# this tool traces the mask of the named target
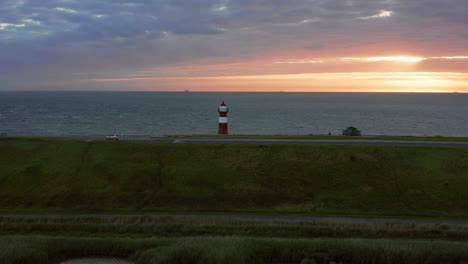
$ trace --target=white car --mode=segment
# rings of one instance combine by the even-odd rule
[[[117,134],[113,134],[115,135],[106,136],[106,140],[119,140],[119,135]]]

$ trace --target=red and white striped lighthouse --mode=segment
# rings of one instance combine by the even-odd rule
[[[219,107],[218,109],[219,115],[219,121],[218,130],[218,134],[228,134],[228,123],[227,114],[229,111],[229,109],[223,101]]]

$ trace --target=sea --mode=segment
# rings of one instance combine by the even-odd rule
[[[456,93],[346,93],[230,92],[48,92],[27,92],[9,91],[0,93],[0,132],[9,136],[92,136],[113,134],[145,136],[188,135],[213,135],[217,133],[218,119],[217,107],[224,101],[228,107],[229,133],[236,135],[318,135],[327,134],[338,135],[347,127],[352,126],[358,128],[363,135],[428,136],[445,136],[468,137],[468,94]]]

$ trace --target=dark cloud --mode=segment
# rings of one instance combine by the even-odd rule
[[[395,5],[395,9],[400,13],[405,15],[410,21],[429,22],[428,20],[436,21],[438,23],[444,22],[465,24],[468,23],[468,2],[465,0],[446,0],[442,1],[434,0],[416,0],[408,1],[400,0],[399,4]]]
[[[448,46],[457,51],[463,50],[468,35],[459,28],[468,23],[468,1],[462,0],[295,0],[85,0],[1,0],[0,13],[0,74],[4,76],[19,76],[33,72],[41,73],[53,71],[66,77],[78,71],[85,72],[131,71],[194,60],[226,57],[240,59],[275,52],[299,49],[326,54],[328,48],[354,49],[366,43],[384,43],[390,41],[408,42],[408,50],[417,50],[418,42],[431,43],[424,48],[441,51],[441,46]],[[375,16],[383,10],[392,11],[392,17],[363,20],[358,18]]]

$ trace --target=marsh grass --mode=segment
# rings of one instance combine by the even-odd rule
[[[388,222],[359,223],[347,222],[293,222],[266,220],[246,220],[236,219],[187,217],[179,216],[135,216],[131,217],[74,217],[52,218],[38,218],[0,217],[0,234],[36,234],[63,235],[67,234],[72,236],[81,235],[120,236],[149,237],[153,236],[166,237],[191,236],[204,236],[208,235],[221,236],[249,236],[264,237],[309,238],[325,237],[346,238],[356,237],[367,238],[394,238],[464,240],[468,240],[468,227],[462,226],[427,225],[410,223]]]
[[[245,238],[239,237],[200,237],[129,239],[117,238],[84,238],[29,236],[0,236],[0,264],[30,263],[39,264],[45,263],[52,264],[67,258],[97,256],[128,257],[140,264],[180,264],[185,263],[216,264],[220,263],[235,264],[299,263],[304,259],[312,259],[318,263],[340,262],[345,263],[410,263],[414,264],[423,263],[466,263],[468,259],[468,244],[464,242],[454,242],[434,240],[428,241],[415,240],[337,239],[330,238],[312,239]]]

